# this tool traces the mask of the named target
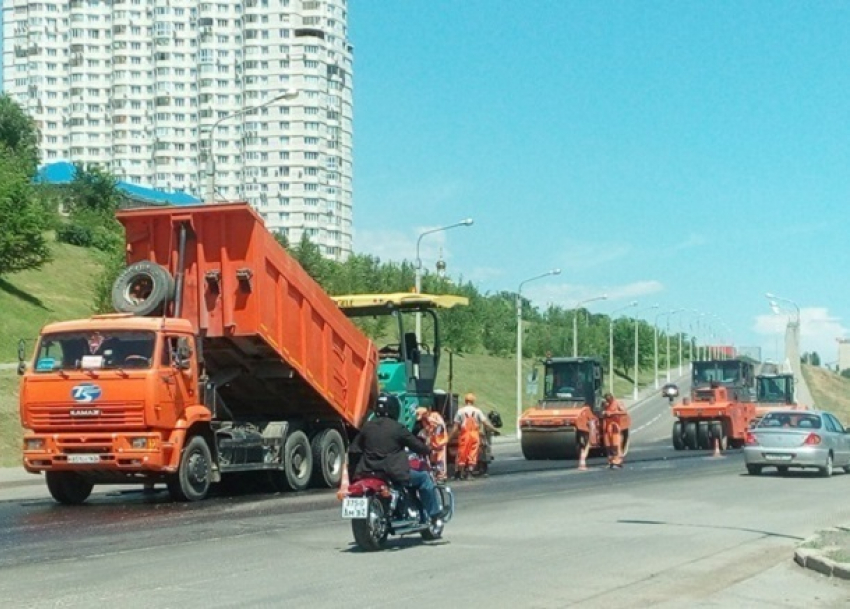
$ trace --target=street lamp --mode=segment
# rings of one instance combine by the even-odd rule
[[[220,118],[213,123],[208,133],[207,166],[207,190],[205,199],[209,203],[215,202],[215,156],[213,150],[213,142],[215,130],[224,121],[253,112],[271,105],[279,101],[293,99],[298,96],[299,92],[298,90],[281,93],[259,105],[243,108],[240,110]]]
[[[521,436],[521,432],[519,422],[521,417],[522,405],[522,338],[523,334],[522,329],[522,299],[521,294],[522,286],[529,282],[549,276],[561,274],[561,269],[553,269],[547,272],[524,280],[519,284],[517,292],[516,301],[517,331],[517,358],[516,381],[516,432],[518,440]]]
[[[797,303],[789,299],[784,298],[773,294],[768,291],[765,295],[770,302],[772,309],[776,312],[778,308],[776,301],[781,301],[790,304],[795,308],[796,314],[796,321],[799,325],[800,317],[800,308]]]
[[[638,383],[639,361],[638,345],[639,343],[639,335],[638,331],[639,327],[639,316],[641,311],[635,313],[635,330],[634,353],[634,369],[633,398],[636,402],[638,398]],[[659,304],[656,304],[643,310],[646,311],[659,308]]]
[[[577,318],[578,310],[584,305],[596,301],[607,300],[607,295],[602,295],[581,301],[576,304],[573,310],[573,356],[574,358],[578,356],[578,352],[577,348],[578,344],[578,329]]]
[[[670,365],[670,348],[669,325],[670,316],[682,310],[683,309],[678,309],[659,313],[655,316],[654,329],[654,360],[655,382],[655,389],[659,388],[658,368],[659,364],[658,357],[658,317],[667,316],[667,341],[665,359],[667,371],[666,375],[668,384],[670,381],[670,375],[669,371]]]
[[[424,236],[438,232],[446,231],[453,228],[465,226],[470,226],[474,223],[472,218],[467,218],[459,222],[453,224],[424,231],[420,233],[417,240],[416,251],[415,284],[415,290],[417,294],[421,293],[421,275],[422,263],[420,255],[420,247],[421,241]],[[415,316],[416,325],[415,329],[418,343],[421,339],[421,313],[417,312]]]
[[[638,301],[632,301],[627,305],[611,312],[609,319],[609,391],[613,396],[614,390],[614,385],[613,340],[613,330],[614,314],[618,312],[638,305]]]

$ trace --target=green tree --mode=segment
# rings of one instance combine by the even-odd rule
[[[57,237],[60,241],[84,247],[92,247],[108,253],[120,250],[123,243],[123,229],[114,216],[124,198],[118,187],[116,178],[106,171],[96,166],[76,164],[74,177],[63,193],[69,215],[69,222],[57,230]]]
[[[27,164],[7,148],[0,146],[0,275],[38,267],[50,260],[50,249],[44,234],[51,222],[50,217],[31,184],[31,174],[27,173]]]
[[[15,101],[6,94],[0,94],[0,146],[4,147],[16,158],[22,173],[29,177],[34,177],[38,168],[39,158],[38,146],[39,134],[35,123]]]

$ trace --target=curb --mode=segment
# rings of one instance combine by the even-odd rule
[[[794,562],[803,568],[809,569],[828,577],[833,577],[850,581],[850,563],[834,561],[826,555],[828,552],[839,549],[838,547],[827,547],[817,549],[811,548],[799,548],[794,551]],[[846,525],[841,525],[825,531],[846,531],[850,530],[850,526]],[[820,535],[816,534],[800,543],[815,542],[820,541]]]

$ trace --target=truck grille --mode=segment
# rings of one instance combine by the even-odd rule
[[[59,405],[33,405],[28,408],[31,425],[36,430],[61,428],[84,429],[90,430],[94,429],[115,430],[144,427],[145,421],[143,404],[99,402],[94,404],[74,405],[63,404]],[[72,415],[72,412],[82,413],[86,413]]]

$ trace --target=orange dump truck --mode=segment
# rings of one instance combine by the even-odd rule
[[[754,367],[751,362],[739,359],[698,361],[693,362],[691,395],[673,406],[672,412],[676,420],[673,425],[672,442],[676,450],[712,449],[716,444],[722,451],[728,447],[739,448],[745,444],[747,430],[756,415],[753,391]]]
[[[85,501],[96,483],[164,483],[177,500],[201,500],[221,477],[246,472],[263,472],[274,489],[302,490],[310,484],[333,487],[339,484],[345,447],[360,426],[377,391],[377,349],[274,238],[248,204],[229,204],[178,208],[146,208],[119,212],[118,219],[125,226],[127,266],[115,282],[112,301],[119,313],[51,324],[42,329],[31,363],[21,366],[20,417],[25,429],[23,463],[29,473],[44,472],[50,493],[60,503],[75,504]]]
[[[520,417],[521,447],[525,460],[540,460],[577,459],[582,448],[589,446],[591,451],[603,451],[607,448],[604,443],[601,414],[603,407],[602,393],[603,379],[603,367],[600,359],[589,357],[569,358],[558,357],[544,360],[544,397],[535,406],[524,411]],[[618,416],[621,434],[620,454],[624,456],[628,450],[630,423],[630,415],[626,413]]]

